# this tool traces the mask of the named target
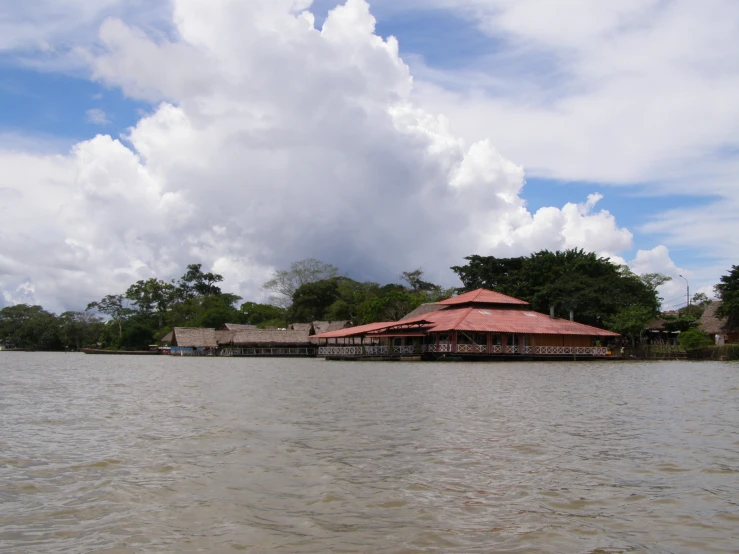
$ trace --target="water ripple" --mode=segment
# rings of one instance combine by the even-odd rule
[[[722,552],[737,551],[739,520],[739,412],[736,400],[739,378],[735,365],[714,363],[432,364],[329,363],[315,360],[189,359],[90,356],[67,354],[2,353],[0,363],[0,552],[194,552],[199,551],[368,552]]]

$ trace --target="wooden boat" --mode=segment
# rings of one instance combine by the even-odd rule
[[[81,348],[80,351],[86,354],[115,355],[159,355],[161,351],[157,350],[133,351],[115,350],[110,350],[87,348]]]

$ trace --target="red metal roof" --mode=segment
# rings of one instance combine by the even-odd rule
[[[590,336],[619,336],[617,333],[591,326],[567,320],[550,318],[548,315],[526,310],[504,309],[487,309],[475,306],[454,308],[427,314],[419,321],[409,320],[403,323],[409,323],[429,321],[428,332],[440,332],[459,331],[524,334],[585,335]]]
[[[530,303],[499,293],[484,289],[479,289],[440,302],[446,309],[426,313],[417,317],[394,322],[375,323],[321,334],[313,337],[322,339],[361,336],[416,336],[421,333],[431,333],[457,331],[500,333],[596,336],[620,336],[616,333],[591,326],[567,320],[550,318],[548,315],[520,308]]]
[[[314,339],[318,338],[322,339],[335,338],[344,338],[354,336],[366,335],[367,333],[380,331],[400,324],[397,322],[379,322],[328,332],[314,335],[310,338]]]
[[[524,305],[530,305],[525,301],[493,291],[485,289],[478,289],[438,302],[442,305],[455,305],[472,303],[489,304]]]

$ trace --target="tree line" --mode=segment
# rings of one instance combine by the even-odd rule
[[[116,349],[140,349],[156,342],[174,327],[219,327],[226,323],[251,324],[261,328],[283,328],[291,323],[348,320],[356,325],[382,321],[398,320],[420,305],[479,288],[486,288],[529,301],[534,310],[546,313],[553,309],[557,317],[569,318],[571,312],[577,322],[611,329],[635,340],[659,313],[660,301],[656,289],[670,278],[659,274],[635,275],[628,267],[615,264],[609,259],[577,249],[553,252],[545,250],[517,258],[501,258],[475,255],[465,258],[466,264],[451,268],[460,279],[462,287],[449,289],[427,281],[421,269],[403,272],[396,283],[360,282],[341,275],[337,267],[311,258],[295,262],[289,268],[276,271],[263,287],[272,295],[268,303],[245,301],[239,296],[221,290],[222,275],[203,271],[201,264],[190,264],[181,278],[169,282],[155,278],[137,281],[122,294],[111,294],[90,303],[85,310],[55,315],[39,306],[17,305],[0,309],[0,340],[10,347],[50,350],[91,346]],[[729,275],[723,277],[715,292],[724,301],[720,314],[739,324],[739,269],[734,265]],[[669,323],[686,330],[695,327],[697,310],[688,317],[683,313]]]

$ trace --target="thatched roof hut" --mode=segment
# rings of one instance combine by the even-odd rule
[[[255,346],[297,346],[304,347],[310,344],[308,331],[288,330],[255,329],[251,330],[238,331],[234,333],[229,343],[234,346],[244,347]]]
[[[173,329],[172,346],[184,348],[217,348],[216,329],[208,328],[178,328]]]
[[[699,321],[699,329],[705,333],[711,335],[729,335],[729,340],[739,340],[739,329],[735,328],[728,328],[726,317],[719,317],[716,312],[723,302],[719,301],[712,301],[705,309]]]
[[[220,329],[216,331],[216,338],[218,345],[226,344],[230,344],[233,337],[238,331],[234,330],[228,330]]]
[[[165,335],[158,341],[162,344],[169,344],[172,342],[173,336],[173,331],[171,331]]]

